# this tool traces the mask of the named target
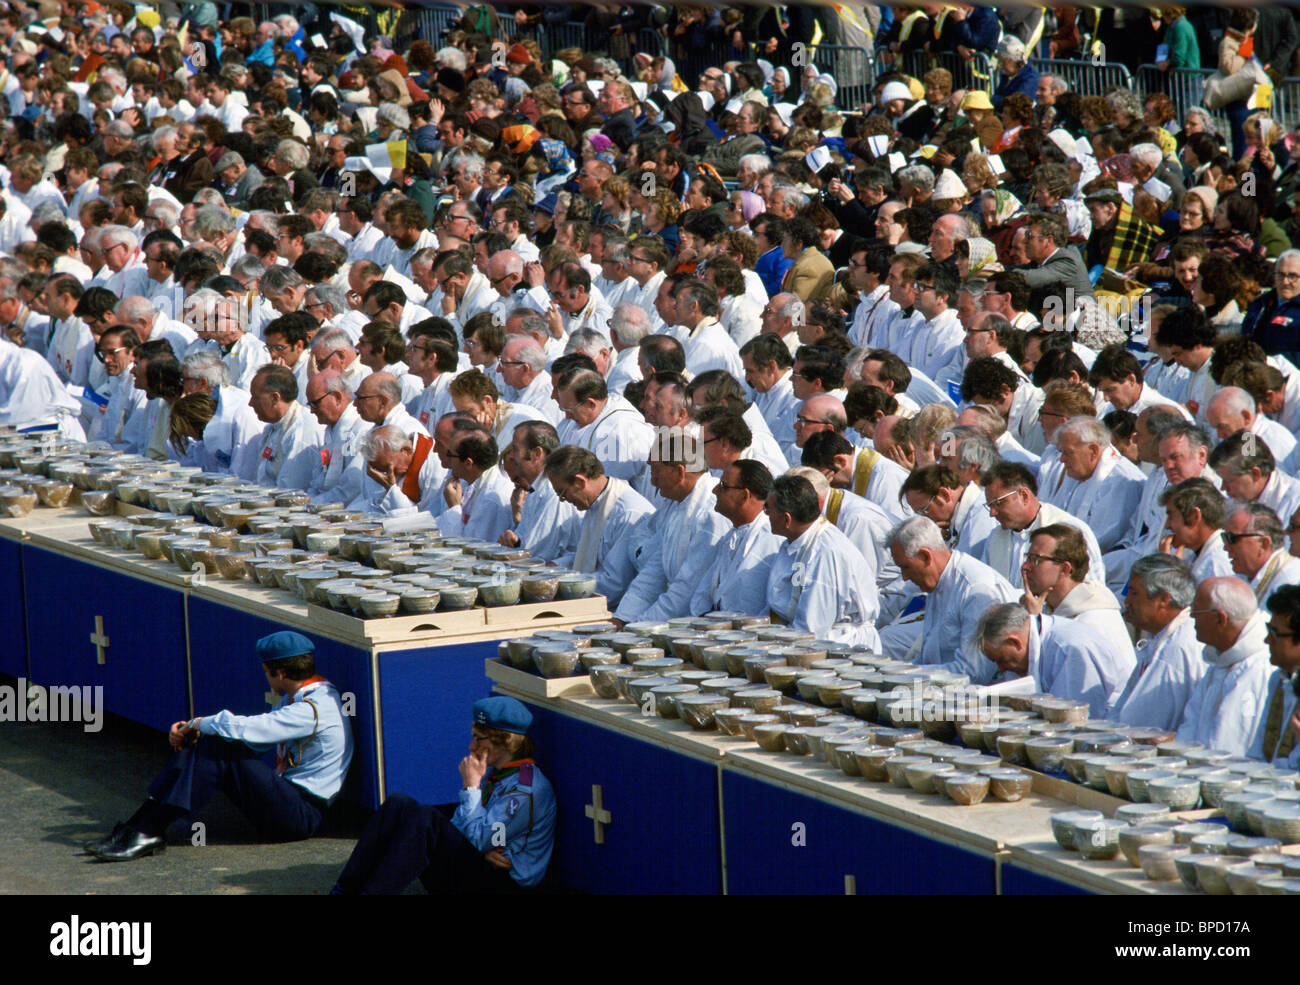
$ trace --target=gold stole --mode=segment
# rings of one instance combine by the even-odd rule
[[[1289,681],[1284,679],[1275,690],[1271,699],[1267,716],[1263,746],[1265,760],[1271,762],[1276,758],[1289,756],[1295,744],[1295,735],[1288,723],[1282,721],[1284,704],[1284,688],[1289,687]],[[1279,738],[1282,744],[1279,748]]]
[[[844,491],[839,489],[832,489],[828,497],[826,514],[827,518],[832,524],[837,525],[838,516],[843,502]]]
[[[852,483],[852,488],[854,493],[865,498],[869,481],[876,465],[881,457],[880,453],[872,449],[865,448],[860,450],[855,467]]]

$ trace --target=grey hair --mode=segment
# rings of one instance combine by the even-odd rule
[[[361,451],[364,457],[368,461],[372,460],[380,451],[386,451],[391,454],[399,452],[410,445],[410,437],[397,426],[386,425],[373,428],[361,441]]]
[[[959,289],[959,293],[967,293],[976,301],[980,301],[987,292],[989,283],[987,279],[979,277],[974,277],[963,283]]]
[[[1238,506],[1229,512],[1229,518],[1240,513],[1246,513],[1250,519],[1250,524],[1247,532],[1265,535],[1269,538],[1272,548],[1276,551],[1285,544],[1285,530],[1276,512],[1262,503],[1255,501]]]
[[[221,192],[215,188],[207,187],[196,192],[192,200],[197,209],[202,207],[211,205],[220,208],[223,212],[226,211],[223,198]]]
[[[1104,97],[1111,106],[1113,110],[1122,111],[1139,120],[1143,117],[1141,99],[1136,91],[1128,89],[1117,89],[1112,91]]]
[[[786,475],[803,478],[811,483],[820,502],[824,501],[830,494],[830,484],[824,473],[814,468],[803,466],[797,466],[787,470]]]
[[[146,211],[153,210],[164,227],[169,229],[175,227],[179,219],[180,208],[172,202],[165,200],[149,201]]]
[[[441,63],[450,68],[463,73],[468,66],[467,57],[461,50],[452,46],[448,46],[438,50],[435,56],[436,61]]]
[[[1284,260],[1293,259],[1300,259],[1300,249],[1293,248],[1282,251],[1275,260],[1274,267],[1275,271],[1278,265]]]
[[[923,165],[911,165],[898,171],[896,178],[900,182],[905,181],[919,190],[929,193],[933,191],[936,179],[931,169]]]
[[[616,307],[609,322],[611,333],[624,348],[636,346],[650,331],[649,317],[644,309],[633,303],[624,303]]]
[[[279,218],[276,213],[266,210],[253,210],[248,213],[244,228],[261,229],[274,237],[278,235],[279,225]]]
[[[775,185],[771,193],[774,197],[777,192],[781,193],[783,204],[792,205],[796,212],[806,207],[809,201],[808,197],[792,184],[782,183]]]
[[[337,371],[329,371],[318,374],[326,393],[344,393],[350,401],[353,390],[341,373]]]
[[[388,379],[378,379],[375,384],[376,390],[389,401],[390,405],[396,405],[401,403],[402,393],[400,382],[393,376]]]
[[[747,164],[754,172],[760,176],[772,170],[773,162],[767,155],[755,153],[744,155],[738,160],[738,169]]]
[[[458,157],[457,164],[469,176],[477,178],[482,172],[486,162],[482,156],[476,153],[466,153]]]
[[[1018,603],[1000,603],[992,606],[981,616],[978,627],[977,640],[980,644],[988,644],[1000,642],[1009,635],[1016,634],[1027,626],[1030,616],[1027,610]]]
[[[198,208],[193,222],[193,226],[196,236],[206,240],[213,234],[229,234],[235,230],[236,224],[235,218],[223,209],[216,206],[205,206]]]
[[[518,317],[520,321],[520,328],[523,333],[532,336],[549,337],[549,328],[543,315],[534,308],[514,308],[507,316],[507,322],[511,318]]]
[[[215,350],[205,349],[187,355],[182,361],[182,371],[205,380],[213,391],[222,386],[228,386],[230,382],[230,375],[228,367]]]
[[[871,351],[869,347],[861,346],[853,346],[845,357],[845,376],[856,380],[860,378],[863,365],[869,352]]]
[[[630,255],[630,242],[621,236],[616,239],[611,232],[606,238],[603,254],[603,260],[612,263],[627,263]]]
[[[310,158],[310,153],[307,147],[295,140],[285,139],[276,144],[275,155],[296,171],[306,167]]]
[[[917,515],[902,521],[891,530],[888,540],[888,546],[897,545],[905,557],[914,558],[921,549],[940,551],[948,550],[940,529],[935,522],[927,517]]]
[[[304,287],[306,283],[305,279],[296,271],[290,267],[283,265],[275,265],[265,271],[261,281],[261,288],[264,295],[279,295],[288,290]]]
[[[220,292],[209,288],[202,288],[189,295],[185,302],[185,309],[187,314],[200,314],[206,318],[213,315],[217,306],[227,300]]]
[[[118,302],[114,309],[115,316],[121,321],[132,323],[147,319],[151,324],[157,307],[150,299],[140,296],[132,296],[124,298]]]
[[[1212,116],[1209,111],[1199,106],[1195,106],[1188,109],[1184,115],[1184,119],[1194,116],[1200,117],[1208,131],[1213,132],[1214,128],[1214,121]]]
[[[1196,583],[1186,562],[1167,554],[1159,553],[1139,558],[1133,563],[1129,582],[1137,581],[1142,585],[1148,596],[1154,597],[1167,593],[1173,605],[1180,609],[1188,608],[1195,598]]]
[[[962,414],[970,414],[978,418],[980,422],[977,426],[990,435],[995,443],[1007,430],[1008,426],[1006,418],[996,409],[987,405],[979,404],[972,404],[962,409]]]
[[[544,370],[547,362],[547,358],[544,349],[532,336],[515,336],[509,344],[516,345],[518,348],[514,355],[515,359],[526,364],[531,371],[540,372]]]
[[[60,207],[51,201],[38,206],[33,212],[30,222],[33,228],[38,228],[50,222],[66,222],[66,215]]]
[[[1221,387],[1210,400],[1210,406],[1218,406],[1222,411],[1235,414],[1247,412],[1254,416],[1256,412],[1256,404],[1253,397],[1244,389],[1234,386]]]
[[[513,250],[507,249],[494,254],[489,258],[489,262],[500,259],[503,269],[502,276],[517,275],[522,276],[524,266],[524,262],[521,256]]]
[[[959,467],[977,466],[981,474],[1000,462],[1001,457],[993,441],[983,429],[973,426],[955,425],[941,432],[939,437],[941,444],[951,440],[959,442],[957,457]]]
[[[1069,86],[1065,79],[1057,75],[1046,73],[1042,77],[1051,81],[1048,84],[1055,94],[1059,95],[1069,91]]]
[[[1095,419],[1084,416],[1079,416],[1070,419],[1060,428],[1054,437],[1054,442],[1059,449],[1061,440],[1068,435],[1083,444],[1096,444],[1103,451],[1111,445],[1111,432],[1105,425]]]
[[[1153,168],[1157,168],[1161,164],[1164,155],[1160,148],[1154,143],[1139,143],[1132,146],[1129,151],[1130,157],[1134,159],[1139,160]]]
[[[114,245],[124,244],[133,249],[138,246],[139,240],[135,233],[128,227],[121,225],[108,225],[101,228],[100,247],[105,251]]]
[[[313,293],[317,301],[331,306],[335,314],[340,314],[348,311],[347,293],[343,288],[327,282],[314,285],[309,289],[309,293]]]
[[[260,259],[250,254],[244,254],[231,268],[231,275],[250,283],[255,283],[260,281],[266,272],[266,268]]]
[[[780,318],[790,317],[792,327],[797,328],[805,324],[806,318],[806,305],[797,295],[791,294],[777,296],[780,297],[784,296],[788,299],[775,309],[777,314]]]
[[[343,328],[331,327],[321,329],[314,337],[312,343],[312,352],[317,352],[341,348],[353,348],[352,337]]]
[[[1253,591],[1245,581],[1236,577],[1209,578],[1208,604],[1211,609],[1225,614],[1231,624],[1238,625],[1246,623],[1258,610],[1258,604]]]
[[[176,138],[178,134],[177,128],[169,125],[165,125],[155,130],[151,137],[151,144],[154,150],[159,150],[159,145],[166,140]]]
[[[594,359],[602,350],[607,350],[610,345],[609,340],[602,334],[594,329],[582,328],[573,332],[569,337],[565,347],[565,355],[580,351]]]

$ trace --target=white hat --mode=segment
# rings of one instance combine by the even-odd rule
[[[894,100],[899,100],[912,101],[912,95],[908,86],[900,82],[895,81],[887,84],[882,90],[880,97],[880,102],[882,106]]]
[[[996,54],[1000,58],[1007,58],[1019,64],[1026,63],[1026,49],[1024,44],[1017,36],[1009,35],[1002,40],[998,46]]]
[[[966,185],[958,175],[950,169],[944,169],[937,180],[931,197],[935,200],[947,200],[965,198],[968,193]]]
[[[1076,152],[1076,141],[1066,130],[1058,128],[1051,131],[1047,134],[1047,138],[1060,149],[1063,154],[1068,158],[1073,157]]]

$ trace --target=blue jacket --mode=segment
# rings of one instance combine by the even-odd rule
[[[992,96],[991,100],[995,109],[1000,112],[1005,98],[1015,93],[1023,93],[1029,97],[1031,101],[1036,103],[1036,94],[1040,75],[1031,65],[1026,65],[1021,71],[1009,79],[1004,78],[998,86]]]
[[[1242,326],[1242,336],[1256,342],[1270,355],[1284,355],[1293,362],[1300,360],[1300,296],[1287,301],[1281,301],[1275,290],[1270,290],[1259,297],[1248,306]]]
[[[957,44],[973,49],[991,53],[996,47],[1000,32],[1000,25],[996,11],[990,7],[975,7],[959,25],[956,35]]]
[[[768,293],[769,297],[781,293],[781,285],[785,274],[794,261],[784,257],[782,248],[778,246],[759,257],[755,264],[754,270],[760,277]]]
[[[524,888],[536,887],[544,877],[553,848],[556,814],[556,803],[552,787],[531,760],[523,760],[499,770],[493,770],[485,779],[483,788],[461,789],[459,805],[452,818],[452,825],[482,853],[500,848],[513,864],[509,874]],[[487,801],[483,800],[483,789],[489,790]]]

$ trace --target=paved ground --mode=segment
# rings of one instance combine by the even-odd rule
[[[109,833],[115,822],[128,818],[138,806],[150,779],[167,761],[169,750],[163,734],[106,715],[102,732],[88,735],[75,724],[6,723],[0,726],[0,859],[0,894],[326,894],[355,844],[356,823],[338,825],[326,835],[290,845],[258,844],[253,829],[223,797],[199,819],[206,824],[207,846],[195,847],[177,837],[184,829],[173,828],[170,846],[164,854],[128,863],[106,864],[81,853],[81,843]]]

